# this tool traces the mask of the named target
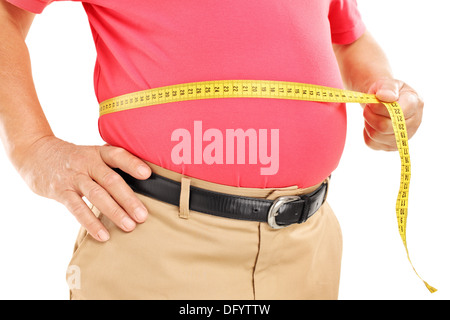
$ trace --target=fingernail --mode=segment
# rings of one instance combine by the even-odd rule
[[[144,176],[148,176],[150,173],[150,169],[147,167],[142,165],[138,167],[137,170],[139,174],[139,175]]]
[[[124,217],[122,221],[122,225],[124,229],[129,231],[134,229],[136,225],[134,221],[127,217]]]
[[[147,217],[147,210],[145,208],[141,207],[139,208],[137,208],[134,213],[135,213],[135,216],[138,221],[143,222]]]
[[[100,241],[105,241],[109,240],[109,234],[104,230],[100,230],[97,234],[98,239],[102,240]]]

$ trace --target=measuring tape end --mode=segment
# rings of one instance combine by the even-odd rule
[[[438,290],[430,285],[425,281],[424,282],[424,283],[427,288],[431,293],[435,293],[437,290],[438,292]]]

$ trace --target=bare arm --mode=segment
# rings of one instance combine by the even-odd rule
[[[66,206],[69,210],[94,238],[100,241],[106,241],[109,237],[108,229],[94,216],[81,197],[86,198],[117,225],[125,231],[132,231],[138,222],[143,222],[147,215],[146,209],[119,175],[114,172],[111,167],[119,168],[139,179],[145,179],[151,174],[150,169],[144,162],[123,149],[110,146],[79,146],[66,142],[55,137],[41,108],[33,83],[30,60],[25,38],[35,16],[10,4],[4,0],[0,0],[0,136],[8,156],[15,167],[33,191],[38,194],[58,201]]]
[[[356,91],[374,93],[381,101],[390,102],[398,101],[402,108],[405,116],[408,134],[410,138],[415,134],[420,125],[422,118],[424,103],[415,90],[405,83],[394,78],[388,60],[380,47],[370,33],[366,33],[359,39],[355,42],[349,45],[334,45],[334,50],[340,67],[343,80],[347,88]],[[364,107],[365,128],[364,131],[364,136],[366,144],[373,149],[390,151],[397,150],[394,133],[388,112],[383,104],[369,104]]]
[[[22,160],[23,151],[27,149],[35,142],[42,138],[53,134],[40,106],[35,90],[31,74],[31,66],[27,47],[24,41],[35,15],[19,9],[1,0],[0,5],[0,94],[0,119],[1,137],[8,155],[17,169]]]

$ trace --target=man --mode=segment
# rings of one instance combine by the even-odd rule
[[[100,133],[108,146],[77,146],[54,137],[42,111],[33,84],[25,39],[35,13],[39,13],[52,1],[32,0],[1,0],[0,37],[0,80],[2,139],[10,159],[34,192],[63,203],[83,227],[70,265],[80,272],[81,282],[71,288],[72,299],[156,298],[337,299],[341,253],[340,227],[325,199],[329,176],[338,164],[345,140],[345,105],[265,99],[223,99],[186,101],[102,115],[99,120]],[[290,81],[336,87],[344,86],[357,91],[375,93],[380,100],[390,102],[398,100],[404,111],[409,137],[413,136],[421,123],[423,103],[414,90],[392,76],[387,59],[362,22],[355,0],[289,1],[143,1],[111,1],[93,0],[83,2],[91,25],[98,56],[95,72],[96,92],[99,102],[119,95],[162,86],[199,81],[242,79]],[[317,209],[307,211],[302,204],[299,222],[282,229],[276,229],[280,220],[271,223],[255,221],[261,207],[277,202],[280,196],[299,196],[317,199]],[[380,103],[364,106],[365,129],[364,138],[370,148],[382,150],[397,150],[388,113]],[[82,199],[83,195],[94,205],[92,211]]]

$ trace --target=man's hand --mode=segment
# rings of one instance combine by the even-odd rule
[[[92,212],[81,197],[84,197],[119,227],[126,232],[134,230],[137,223],[143,223],[147,217],[147,210],[131,189],[118,174],[110,168],[119,168],[138,179],[147,179],[152,172],[146,163],[123,149],[110,146],[79,146],[60,140],[53,136],[47,136],[36,141],[21,158],[19,172],[34,192],[45,197],[53,199],[65,205],[68,209],[97,241],[107,241],[109,237],[108,230]]]
[[[402,81],[391,79],[384,79],[378,81],[371,86],[368,93],[375,94],[380,101],[389,102],[393,102],[398,101],[403,111],[406,123],[408,137],[411,138],[416,132],[421,124],[424,104],[423,100],[419,96],[416,91]],[[389,114],[386,108],[383,104],[369,104],[364,107],[364,114],[365,122],[364,135],[365,143],[371,148],[377,150],[393,151],[397,150],[393,127]]]
[[[341,45],[334,44],[333,46],[346,89],[362,92],[368,92],[376,95],[379,100],[386,102],[393,102],[398,101],[402,108],[406,121],[408,136],[410,138],[414,135],[421,123],[424,104],[422,100],[414,90],[402,81],[394,80],[388,60],[382,49],[370,33],[367,31],[360,38],[351,44]],[[364,113],[365,123],[364,136],[366,144],[373,149],[390,151],[397,150],[393,127],[386,107],[382,104],[369,104],[364,107]]]
[[[43,196],[54,199],[65,205],[94,238],[100,241],[108,240],[109,234],[106,228],[87,206],[82,197],[84,197],[124,231],[131,231],[136,227],[136,223],[144,222],[148,214],[145,207],[119,175],[110,168],[119,168],[138,179],[146,179],[152,173],[147,164],[121,148],[106,146],[77,146],[63,141],[55,137],[41,108],[32,79],[31,64],[25,40],[26,35],[33,21],[34,15],[3,0],[0,1],[0,95],[2,97],[0,105],[0,137],[5,147],[6,152],[13,164],[34,192]]]

